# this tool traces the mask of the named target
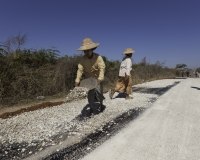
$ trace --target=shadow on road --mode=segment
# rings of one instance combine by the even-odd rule
[[[194,89],[200,90],[200,88],[191,86],[191,88],[195,88]]]
[[[181,82],[176,82],[173,84],[165,87],[155,88],[144,88],[140,87],[142,88],[138,87],[132,87],[133,92],[139,93],[154,94],[158,94],[156,95],[160,96],[166,92],[171,88],[180,83]]]
[[[87,154],[91,152],[107,140],[118,133],[118,131],[125,127],[127,124],[136,118],[145,111],[145,108],[134,108],[136,109],[131,109],[128,111],[122,114],[111,121],[107,123],[103,126],[102,130],[98,130],[95,132],[88,135],[78,143],[72,145],[46,156],[41,160],[63,160],[65,159],[74,160],[82,158]]]
[[[126,98],[126,93],[120,93],[115,97],[113,98]]]
[[[75,119],[79,121],[85,120],[84,119],[89,117],[90,115],[90,110],[89,112],[90,108],[88,103],[82,110],[80,115],[79,113],[78,117],[77,115]],[[97,115],[100,113],[101,113],[100,106],[100,104],[99,103],[95,103],[93,110],[94,108],[94,114]],[[105,107],[107,106],[103,105],[103,111],[107,108]]]

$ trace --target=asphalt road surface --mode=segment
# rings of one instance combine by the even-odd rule
[[[84,157],[83,160],[152,160],[200,160],[200,78],[188,78],[172,88],[158,99],[152,106],[148,109],[138,118],[130,123],[126,127],[113,137],[105,142],[100,146]]]

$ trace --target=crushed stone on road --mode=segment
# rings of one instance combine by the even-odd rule
[[[115,93],[112,100],[109,97],[108,93],[104,94],[105,98],[104,102],[105,110],[104,112],[100,112],[98,103],[95,107],[95,114],[94,118],[88,118],[89,109],[87,104],[87,99],[83,99],[66,103],[49,108],[42,109],[24,113],[7,119],[0,119],[0,159],[7,159],[12,158],[19,159],[27,157],[36,154],[46,148],[56,145],[62,144],[62,142],[73,137],[77,138],[76,143],[79,142],[90,134],[99,131],[101,131],[104,126],[118,117],[131,110],[139,108],[145,109],[151,106],[151,104],[159,98],[164,92],[166,90],[178,83],[184,80],[182,79],[164,79],[145,83],[136,85],[133,86],[133,99],[129,100],[125,100],[125,96],[122,94]],[[151,92],[151,88],[156,88],[155,92]],[[134,92],[134,88],[141,88],[141,89]]]

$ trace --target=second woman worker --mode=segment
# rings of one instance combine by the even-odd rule
[[[124,52],[123,53],[125,56],[122,61],[120,66],[119,73],[119,77],[117,81],[116,85],[114,89],[110,89],[109,94],[111,100],[115,92],[124,93],[125,91],[126,95],[126,100],[131,99],[133,99],[132,95],[131,97],[132,91],[132,84],[133,86],[131,74],[132,66],[132,62],[131,58],[133,53],[135,53],[135,51],[131,48],[126,48]]]

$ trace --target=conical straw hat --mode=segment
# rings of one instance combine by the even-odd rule
[[[84,40],[83,38],[82,45],[82,46],[76,50],[86,50],[95,48],[99,46],[101,44],[99,43],[95,43],[89,38],[85,38]]]
[[[131,48],[126,48],[124,52],[122,53],[124,54],[128,54],[132,53],[132,54],[136,52]]]

